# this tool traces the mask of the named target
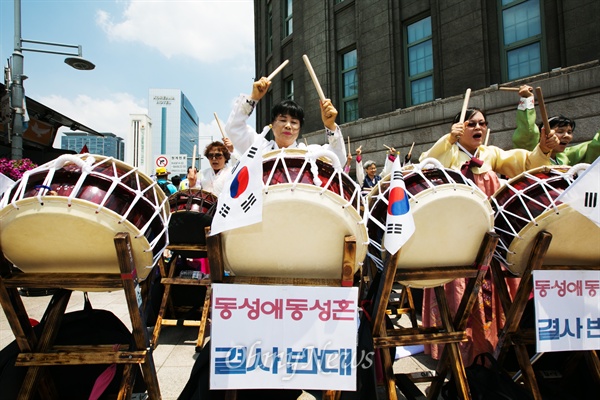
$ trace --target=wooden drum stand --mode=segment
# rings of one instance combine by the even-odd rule
[[[121,273],[23,273],[17,270],[2,255],[0,262],[0,302],[13,332],[20,351],[15,365],[28,367],[18,398],[23,399],[33,398],[37,392],[42,399],[58,399],[56,388],[46,371],[47,367],[62,365],[116,364],[124,364],[124,371],[117,399],[124,400],[131,398],[135,374],[134,364],[140,364],[149,399],[158,400],[161,396],[155,366],[143,315],[146,286],[138,284],[129,233],[118,233],[113,237]],[[108,290],[124,289],[125,296],[131,321],[134,344],[132,349],[129,344],[109,345],[98,345],[58,346],[54,345],[72,290],[67,288],[81,288]],[[42,287],[59,289],[50,302],[45,314],[47,318],[42,331],[38,338],[31,326],[28,315],[17,289],[18,288]]]

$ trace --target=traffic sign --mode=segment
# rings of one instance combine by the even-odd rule
[[[187,154],[180,154],[178,155],[158,155],[155,159],[155,167],[165,167],[170,174],[178,175],[187,173]]]

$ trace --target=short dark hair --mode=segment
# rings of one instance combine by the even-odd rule
[[[573,132],[575,129],[576,124],[575,121],[563,115],[560,114],[549,118],[548,121],[550,128],[571,126]],[[538,123],[538,127],[540,131],[543,126],[543,122]]]
[[[288,115],[294,118],[299,120],[301,128],[303,126],[304,120],[304,111],[302,107],[292,100],[284,100],[273,107],[271,111],[271,122],[275,121],[278,116],[283,115]]]
[[[485,121],[486,120],[487,122],[487,118],[484,112],[480,109],[476,107],[470,107],[472,108],[467,108],[465,115],[465,121],[469,119],[475,114],[479,111],[483,116]],[[460,111],[454,118],[453,123],[458,123],[460,119],[460,113],[461,115]]]
[[[214,141],[206,146],[204,154],[205,157],[208,157],[209,152],[214,148],[221,151],[223,153],[226,162],[229,161],[229,160],[231,156],[229,151],[226,146],[222,142],[218,141]]]

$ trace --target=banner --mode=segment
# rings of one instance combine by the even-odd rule
[[[358,288],[296,286],[213,284],[212,304],[210,389],[295,389],[318,390],[356,390],[356,350],[358,323],[357,318]],[[373,357],[373,353],[361,356]]]
[[[534,298],[536,321],[536,332],[537,352],[588,350],[595,350],[600,349],[600,271],[584,270],[534,270],[533,274],[534,284]]]

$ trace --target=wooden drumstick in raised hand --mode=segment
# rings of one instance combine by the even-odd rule
[[[543,96],[541,87],[536,87],[535,89],[537,98],[538,100],[538,104],[542,118],[543,125],[545,129],[546,136],[550,135],[550,131],[551,129],[548,120],[547,112],[546,109]]]
[[[501,91],[510,91],[519,92],[520,88],[514,87],[510,87],[504,86],[506,87],[499,87],[498,89]]]
[[[321,101],[323,101],[326,99],[317,77],[307,56],[303,55],[302,57],[310,76],[311,76],[313,82],[318,94]]]
[[[464,99],[463,104],[463,105],[460,116],[459,123],[463,123],[465,119],[466,111],[467,110],[471,92],[471,88],[467,88]]]
[[[351,152],[350,142],[350,138],[348,135],[347,140],[348,154],[352,153]]]
[[[195,145],[194,144],[192,158],[192,162],[191,167],[192,165],[192,171],[194,171],[195,167],[196,158],[197,152],[197,146]]]
[[[405,164],[409,162],[410,162],[412,156],[412,152],[414,148],[415,142],[413,142],[410,149],[405,157]]]
[[[490,137],[491,130],[488,127],[486,134],[485,140],[484,142],[484,146],[488,146],[489,137]]]
[[[289,63],[289,60],[285,60],[282,64],[273,71],[266,79],[270,81]]]
[[[223,139],[224,139],[227,137],[225,133],[224,129],[218,117],[216,112],[213,112],[214,116],[220,131]]]

